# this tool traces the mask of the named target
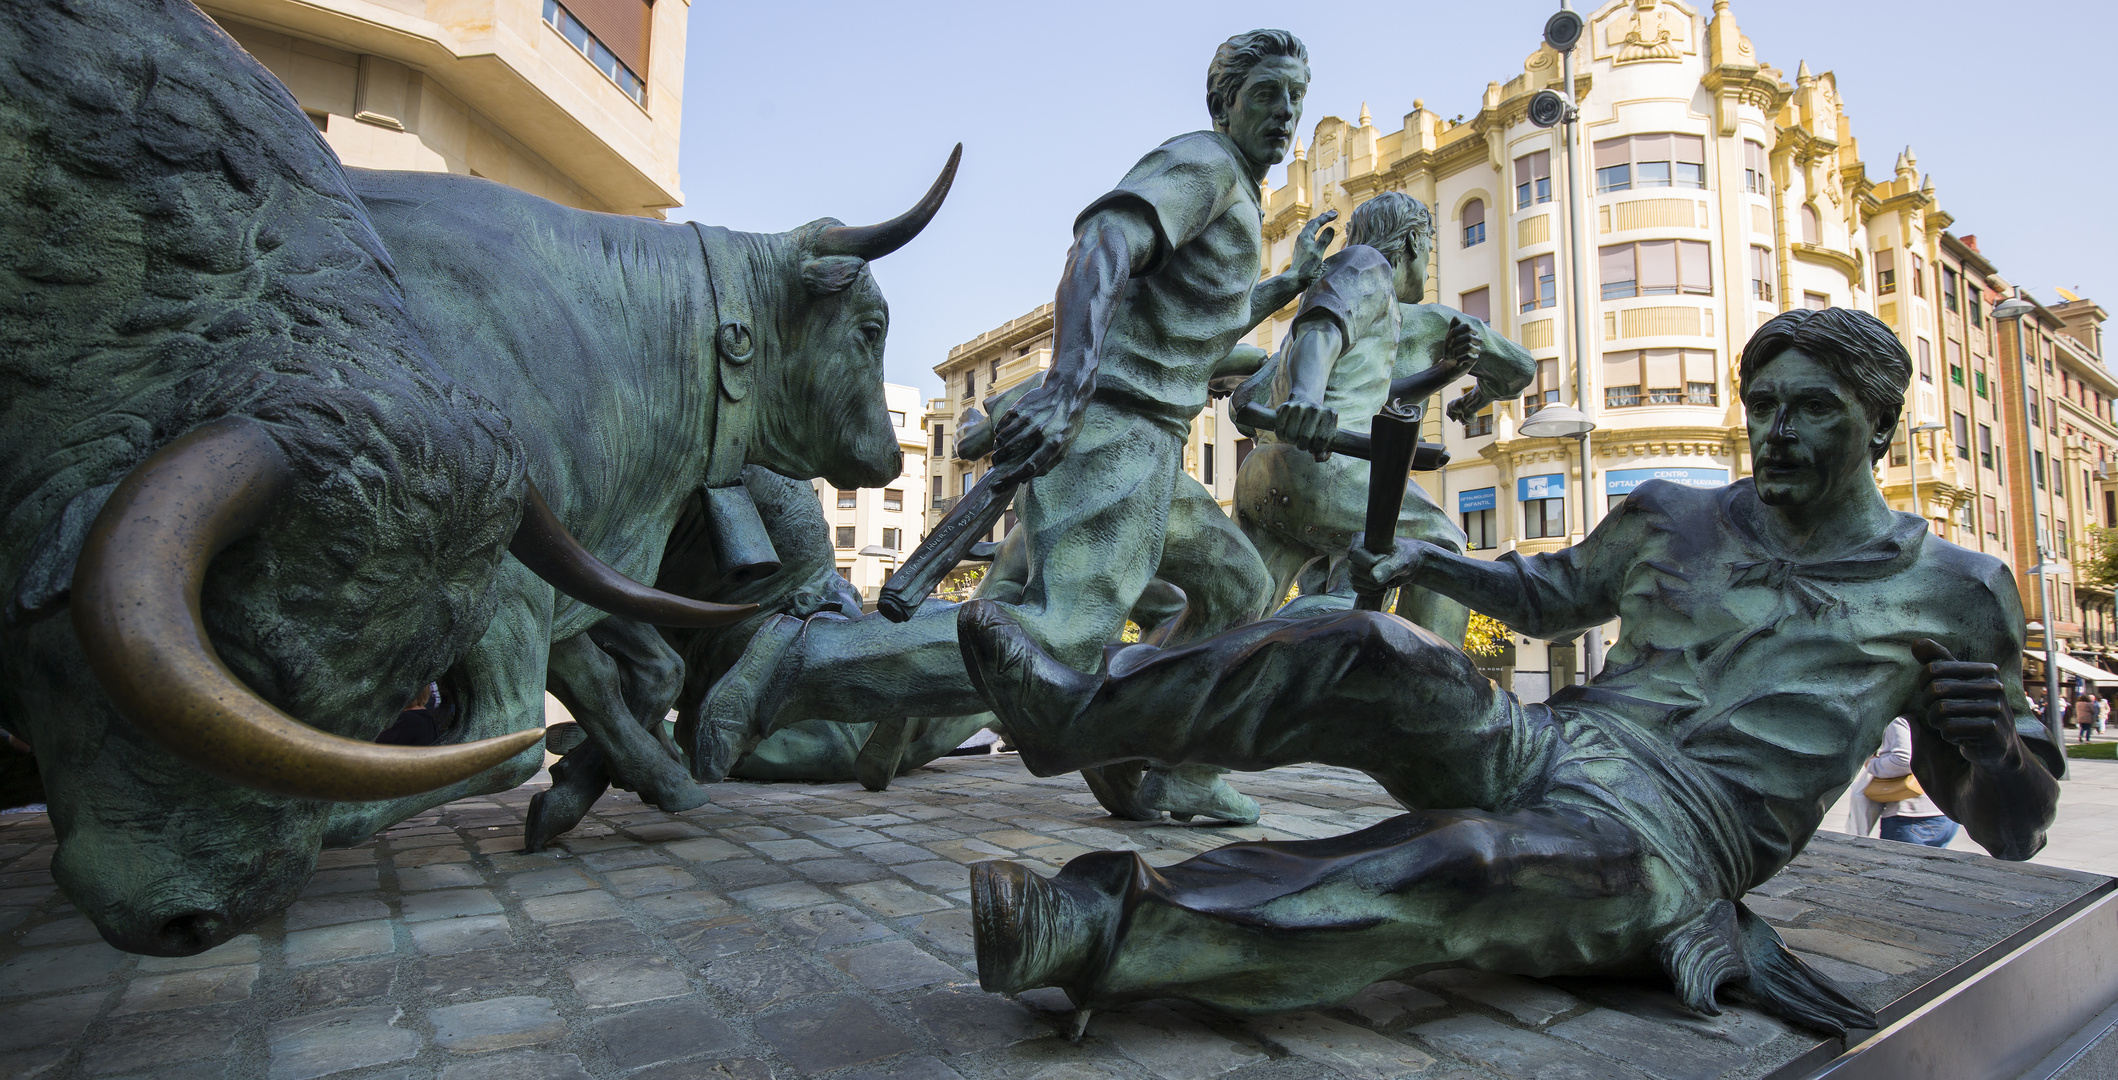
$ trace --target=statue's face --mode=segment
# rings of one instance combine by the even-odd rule
[[[1428,262],[1429,257],[1426,242],[1413,238],[1408,241],[1406,252],[1395,267],[1394,283],[1396,296],[1400,303],[1417,304],[1423,302],[1425,296]]]
[[[1764,366],[1744,392],[1748,434],[1753,456],[1756,489],[1762,502],[1776,506],[1801,506],[1844,495],[1858,485],[1873,485],[1871,448],[1887,443],[1896,421],[1873,418],[1849,385],[1800,349],[1790,349]]]
[[[1225,115],[1216,118],[1216,127],[1230,137],[1253,164],[1263,167],[1283,161],[1289,149],[1302,113],[1302,104],[1310,77],[1306,63],[1290,57],[1270,57],[1252,68]]]

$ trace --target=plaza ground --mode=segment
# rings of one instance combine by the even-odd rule
[[[1119,822],[1104,816],[1076,777],[1032,778],[1011,755],[947,759],[872,794],[852,784],[723,784],[700,809],[670,816],[615,793],[552,853],[520,855],[520,816],[533,788],[453,802],[352,849],[328,851],[302,898],[249,933],[200,957],[136,958],[108,948],[51,883],[51,827],[40,813],[0,817],[0,1077],[274,1080],[579,1080],[583,1078],[779,1080],[1346,1080],[1754,1076],[1816,1041],[1746,1008],[1709,1019],[1684,1013],[1653,984],[1526,979],[1448,970],[1377,985],[1343,1007],[1282,1017],[1243,1020],[1168,1001],[1097,1014],[1078,1043],[1065,1039],[1071,1011],[1056,990],[1006,998],[976,988],[965,865],[990,858],[1018,858],[1048,871],[1089,849],[1131,849],[1158,866],[1237,839],[1327,837],[1360,828],[1400,812],[1369,779],[1340,769],[1291,768],[1237,778],[1266,808],[1258,827],[1235,829]],[[1875,1005],[1892,999],[2094,884],[2087,875],[1823,834],[1797,863],[1748,899],[1811,962]],[[2096,837],[2118,819],[2118,763],[2090,762],[2069,783],[2054,865],[2113,861]]]

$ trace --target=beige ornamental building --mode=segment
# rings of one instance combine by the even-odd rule
[[[573,207],[656,218],[683,202],[677,168],[688,0],[203,0],[202,7],[285,84],[344,162],[352,166],[475,174]]]
[[[2039,419],[2026,445],[2012,335],[1990,313],[2014,289],[1952,225],[1909,149],[1871,173],[1831,72],[1786,74],[1763,60],[1724,0],[1703,8],[1676,0],[1613,0],[1592,12],[1574,58],[1586,248],[1587,401],[1576,400],[1562,130],[1536,127],[1525,115],[1532,94],[1563,83],[1561,56],[1541,45],[1510,81],[1489,83],[1475,115],[1444,118],[1416,98],[1396,131],[1381,131],[1364,104],[1356,122],[1325,116],[1263,197],[1267,276],[1288,268],[1299,226],[1328,209],[1345,215],[1383,190],[1410,193],[1434,210],[1437,233],[1426,298],[1477,315],[1532,351],[1538,375],[1520,399],[1497,403],[1466,427],[1430,413],[1426,438],[1446,444],[1452,464],[1418,479],[1463,526],[1478,554],[1550,551],[1581,539],[1583,492],[1595,519],[1647,478],[1714,488],[1750,474],[1734,380],[1741,346],[1762,322],[1793,307],[1847,306],[1874,313],[1897,331],[1916,367],[1903,436],[1877,474],[1894,506],[1926,516],[1942,536],[2015,565],[2029,615],[2055,625],[2067,649],[2107,649],[2112,596],[2073,581],[2092,523],[2118,524],[2118,434],[2110,413],[2118,385],[2100,359],[2101,309],[2086,300],[2036,311],[2020,320],[2040,358],[2030,386]],[[947,389],[929,404],[929,527],[987,466],[945,460],[966,409],[1050,363],[1051,313],[1047,305],[955,348],[936,369]],[[1195,422],[1186,466],[1227,503],[1247,443],[1216,405]],[[1515,637],[1495,673],[1529,698],[1583,676],[1576,648]],[[1520,436],[1522,419],[1552,401],[1578,406],[1596,421],[1585,478],[1576,440]],[[2049,613],[2031,576],[2040,521],[2061,557]],[[1250,340],[1270,351],[1285,339],[1293,304],[1263,322]],[[2029,479],[2053,461],[2049,490]]]
[[[928,465],[927,437],[922,427],[924,403],[917,387],[885,383],[883,391],[905,464],[898,479],[878,489],[837,489],[822,480],[813,481],[831,534],[838,572],[859,590],[866,608],[871,611],[887,578],[925,535],[923,495]]]

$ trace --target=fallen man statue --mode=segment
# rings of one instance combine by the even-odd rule
[[[1666,972],[1687,1007],[1711,1014],[1725,985],[1787,1019],[1830,1032],[1876,1025],[1874,1014],[1801,962],[1740,900],[1797,855],[1896,715],[1916,716],[1912,770],[1932,798],[1997,858],[2025,860],[2044,844],[2063,763],[2020,688],[2023,616],[2008,568],[1930,534],[1923,519],[1890,511],[1870,472],[1897,426],[1911,367],[1900,341],[1872,315],[1834,309],[1782,313],[1750,339],[1739,375],[1756,475],[1715,491],[1644,483],[1579,545],[1551,553],[1476,561],[1409,538],[1381,557],[1354,548],[1355,584],[1429,587],[1534,636],[1561,640],[1616,617],[1623,627],[1601,674],[1533,705],[1493,686],[1462,652],[1395,616],[1364,612],[1255,623],[1183,648],[1130,648],[1093,676],[1049,658],[1001,606],[974,601],[960,609],[960,641],[969,669],[1033,773],[1045,776],[1129,759],[1256,770],[1311,761],[1365,770],[1413,812],[1336,839],[1234,844],[1159,870],[1127,852],[1090,852],[1047,881],[1015,862],[973,866],[973,914],[981,985],[1004,993],[1057,985],[1082,1008],[1174,996],[1251,1014],[1344,1002],[1371,982],[1451,965],[1532,976]]]

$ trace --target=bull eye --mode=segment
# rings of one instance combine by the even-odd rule
[[[860,327],[860,331],[866,341],[871,347],[879,344],[883,338],[884,327],[881,323],[871,321],[863,323]]]

